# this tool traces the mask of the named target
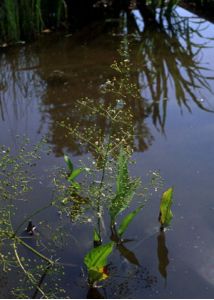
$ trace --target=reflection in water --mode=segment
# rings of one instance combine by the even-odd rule
[[[152,144],[153,138],[146,123],[147,118],[151,116],[155,126],[163,132],[166,122],[168,101],[175,99],[181,110],[184,106],[191,112],[191,102],[196,104],[201,109],[208,112],[214,111],[206,103],[207,97],[206,93],[213,95],[209,82],[212,78],[207,76],[208,70],[201,65],[201,52],[205,47],[205,43],[197,42],[197,36],[202,36],[204,28],[200,22],[194,23],[190,18],[178,18],[176,14],[165,22],[162,27],[152,28],[145,26],[143,31],[139,34],[132,34],[133,27],[123,13],[119,26],[120,36],[122,40],[121,62],[128,61],[127,69],[114,73],[110,69],[108,74],[100,79],[94,74],[94,70],[90,68],[93,81],[87,84],[86,76],[82,77],[78,75],[74,82],[75,90],[81,80],[86,80],[82,85],[85,91],[81,90],[80,96],[87,95],[91,99],[88,103],[92,108],[101,104],[105,107],[110,107],[117,109],[119,100],[121,110],[125,116],[129,111],[133,117],[133,122],[127,120],[126,124],[118,124],[115,130],[118,136],[134,127],[135,140],[130,141],[130,147],[136,151],[145,151]],[[46,93],[43,98],[45,113],[51,120],[50,125],[50,143],[54,145],[56,154],[60,157],[65,149],[77,154],[92,152],[90,145],[86,143],[80,143],[78,139],[67,138],[58,124],[59,121],[65,121],[68,116],[70,128],[75,128],[78,123],[80,132],[97,127],[94,133],[94,143],[99,133],[103,140],[109,133],[109,125],[105,115],[93,114],[84,108],[81,110],[76,100],[72,95],[73,91],[68,83],[60,88],[56,85],[47,87]],[[114,79],[110,81],[111,88],[104,94],[95,91],[98,84],[102,85],[109,76]],[[139,83],[140,92],[136,83]],[[62,96],[65,90],[66,97]]]
[[[131,263],[135,265],[140,266],[140,264],[134,252],[125,247],[122,243],[118,245],[117,244],[117,248],[122,256],[126,259]]]
[[[91,288],[88,290],[87,297],[85,298],[90,299],[104,299],[105,297],[103,296],[98,288]]]
[[[177,103],[181,109],[183,105],[191,112],[190,101],[196,104],[199,108],[209,112],[214,110],[209,108],[202,102],[207,98],[202,95],[202,90],[210,92],[213,95],[209,82],[210,79],[214,79],[203,74],[207,69],[201,65],[201,52],[206,46],[208,39],[204,38],[203,42],[197,42],[197,37],[203,36],[204,25],[204,21],[194,20],[185,17],[181,17],[175,12],[170,19],[165,20],[164,27],[151,27],[145,25],[143,32],[140,35],[140,39],[138,67],[140,68],[139,77],[139,83],[142,90],[141,95],[148,104],[148,114],[152,116],[153,122],[155,126],[159,126],[163,132],[164,130],[167,112],[167,104],[170,98],[176,99]],[[137,21],[139,24],[139,17]]]
[[[115,296],[113,297],[119,299],[123,298],[127,299],[128,298],[135,298],[136,296],[136,292],[138,292],[138,295],[144,295],[146,289],[154,288],[157,282],[157,280],[156,276],[151,275],[147,268],[132,266],[130,268],[130,264],[124,261],[120,269],[120,273],[117,269],[118,276],[113,276],[111,282],[109,282],[109,286],[107,288],[107,292],[110,291],[110,295],[111,295]],[[112,273],[116,270],[112,269]],[[123,275],[126,273],[128,276]]]
[[[28,109],[32,101],[36,98],[40,96],[44,92],[46,84],[38,73],[39,63],[39,57],[27,48],[16,49],[18,51],[14,53],[2,54],[0,57],[0,70],[1,68],[0,77],[0,112],[2,121],[8,120],[7,116],[12,112],[9,111],[13,110],[13,118],[19,120],[24,117],[26,118],[29,113]]]
[[[167,277],[167,267],[169,263],[168,254],[168,250],[166,246],[165,235],[164,231],[160,231],[160,232],[157,238],[158,245],[157,250],[158,259],[159,263],[159,267],[158,268],[161,275],[166,279]]]
[[[45,270],[40,279],[38,283],[37,284],[36,290],[35,291],[32,296],[32,299],[36,299],[39,293],[39,291],[46,278],[46,277],[48,274],[49,270],[51,267],[51,265],[48,265],[45,269]]]
[[[117,28],[111,28],[112,35],[106,35],[106,28],[93,26],[93,35],[89,27],[84,33],[88,36],[85,45],[81,34],[70,38],[59,39],[54,37],[42,41],[33,47],[24,47],[20,49],[16,53],[2,54],[1,58],[0,91],[0,114],[2,120],[29,118],[27,126],[32,122],[32,111],[36,108],[28,108],[35,99],[39,105],[40,126],[36,132],[44,134],[44,124],[48,126],[49,143],[53,145],[56,156],[62,156],[63,152],[70,151],[77,155],[93,151],[87,142],[81,144],[78,138],[66,137],[65,129],[58,125],[69,117],[69,123],[72,128],[78,127],[81,134],[90,129],[94,129],[94,143],[98,135],[103,140],[109,134],[109,124],[105,115],[95,114],[91,115],[91,111],[80,107],[78,99],[86,96],[91,99],[89,105],[93,108],[101,104],[106,108],[118,109],[118,105],[124,116],[130,114],[132,117],[119,124],[115,128],[115,138],[134,130],[135,139],[129,140],[129,144],[132,149],[143,152],[149,148],[153,141],[153,137],[147,124],[147,118],[151,116],[154,125],[164,131],[167,115],[168,102],[175,99],[181,110],[184,106],[191,112],[191,101],[201,109],[208,112],[213,110],[206,104],[208,96],[213,95],[209,80],[213,79],[208,75],[208,70],[201,65],[202,52],[206,46],[204,41],[198,42],[203,34],[203,24],[196,19],[196,22],[186,17],[180,17],[175,13],[172,18],[165,20],[158,27],[150,26],[146,23],[142,25],[143,19],[138,11],[137,18],[137,25],[140,30],[136,31],[135,23],[123,13],[119,22]],[[118,56],[115,51],[122,38],[121,58],[119,58],[122,62],[126,61],[126,70],[121,73],[109,68],[114,58]],[[111,78],[112,89],[103,94],[101,86]]]

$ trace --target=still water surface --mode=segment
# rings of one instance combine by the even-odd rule
[[[164,234],[159,234],[157,220],[160,195],[154,194],[142,213],[133,223],[127,234],[135,238],[135,242],[129,244],[129,249],[134,252],[142,267],[138,268],[132,266],[124,259],[113,255],[112,260],[120,276],[113,278],[102,295],[109,298],[214,298],[214,241],[213,237],[214,219],[214,165],[213,161],[214,145],[214,41],[214,25],[202,20],[182,9],[178,9],[183,19],[175,19],[172,25],[159,30],[145,27],[137,11],[132,12],[138,23],[137,29],[122,16],[119,25],[109,22],[103,25],[99,24],[72,36],[43,35],[39,41],[32,44],[16,48],[12,48],[0,54],[0,143],[9,146],[17,147],[17,135],[28,135],[33,145],[46,135],[52,151],[51,155],[43,157],[34,170],[40,179],[35,185],[37,193],[32,193],[30,201],[23,207],[19,217],[42,206],[52,198],[51,186],[45,173],[54,166],[64,166],[63,154],[68,152],[75,164],[89,155],[90,147],[65,137],[63,130],[57,123],[69,116],[74,126],[78,122],[83,126],[94,126],[95,122],[104,132],[108,132],[108,124],[78,113],[75,109],[77,99],[87,96],[96,102],[103,101],[110,103],[111,99],[104,99],[100,94],[100,87],[108,79],[114,76],[115,72],[109,67],[114,60],[120,59],[117,50],[120,46],[121,40],[125,41],[130,60],[134,67],[130,79],[139,85],[141,92],[139,99],[129,100],[128,105],[135,117],[136,136],[133,157],[137,163],[130,171],[143,179],[150,170],[159,170],[164,180],[164,187],[174,186],[174,202],[173,207],[174,217],[171,228]],[[73,298],[86,298],[88,290],[80,271],[84,255],[91,247],[91,227],[86,225],[78,225],[67,223],[64,230],[72,230],[72,237],[58,253],[64,260],[74,266],[65,267],[66,275],[62,281],[68,295]],[[57,215],[55,209],[36,217],[34,221],[38,223],[41,218],[54,225]],[[1,294],[9,297],[10,281],[6,279],[5,287]],[[164,272],[161,264],[167,266]],[[126,278],[122,274],[129,274]]]

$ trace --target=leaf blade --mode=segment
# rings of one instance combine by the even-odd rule
[[[128,170],[128,160],[127,153],[121,148],[119,156],[117,166],[116,188],[116,194],[112,200],[111,199],[111,204],[109,210],[111,218],[112,223],[114,223],[117,216],[120,213],[127,208],[132,200],[133,197],[136,190],[140,183],[140,179],[132,179],[129,177]]]
[[[67,156],[69,155],[64,154],[64,161],[65,161],[70,172],[72,173],[74,168],[73,169],[73,165],[69,157]]]
[[[99,246],[93,249],[89,252],[88,252],[84,258],[84,262],[88,269],[89,270],[95,268],[99,268],[103,267],[107,265],[107,259],[113,250],[114,243],[112,242],[110,242],[110,243]]]
[[[173,188],[169,188],[169,189],[165,191],[162,195],[160,206],[159,223],[160,221],[161,226],[165,227],[169,226],[173,217],[173,213],[172,213],[171,209],[173,194]]]
[[[138,213],[140,212],[144,205],[142,205],[130,213],[126,216],[125,217],[120,224],[119,228],[118,229],[118,233],[121,237],[122,236],[128,227],[129,225]]]
[[[69,181],[71,182],[72,181],[83,172],[84,169],[82,168],[78,168],[74,170],[73,170],[71,174],[68,178]]]

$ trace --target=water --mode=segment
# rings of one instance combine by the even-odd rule
[[[134,237],[136,241],[126,245],[135,255],[142,267],[138,268],[116,253],[111,257],[113,273],[117,274],[100,293],[109,298],[212,298],[214,292],[213,237],[214,215],[213,193],[214,113],[214,107],[213,38],[214,26],[192,15],[180,8],[179,13],[183,16],[182,20],[174,19],[174,26],[160,30],[144,27],[138,17],[139,31],[122,16],[119,24],[96,25],[75,35],[66,37],[51,35],[41,37],[40,41],[25,46],[9,49],[1,54],[0,95],[0,143],[18,148],[17,135],[27,135],[33,145],[46,135],[52,151],[48,156],[44,154],[34,170],[40,179],[34,183],[36,192],[31,194],[29,203],[22,205],[14,221],[17,225],[23,216],[43,206],[52,199],[52,186],[47,175],[54,170],[54,166],[64,166],[63,153],[69,153],[76,166],[79,159],[87,160],[88,152],[91,157],[89,145],[80,145],[80,141],[65,137],[64,130],[57,123],[69,116],[73,126],[78,123],[84,128],[98,126],[103,132],[108,133],[108,122],[96,116],[92,119],[76,110],[77,100],[86,96],[93,99],[95,104],[101,100],[109,104],[112,100],[100,95],[100,88],[106,81],[114,76],[115,72],[109,67],[115,59],[120,60],[117,50],[122,40],[124,49],[128,51],[133,66],[130,80],[138,84],[142,91],[139,99],[128,99],[128,106],[134,114],[136,131],[133,157],[137,163],[131,167],[132,173],[145,179],[150,170],[158,170],[164,180],[164,187],[174,186],[173,220],[171,229],[162,234],[158,233],[158,209],[160,194],[155,192],[140,216],[135,219],[127,232],[127,237]],[[62,226],[65,233],[71,234],[56,251],[65,264],[65,275],[62,280],[68,295],[73,298],[85,298],[89,292],[84,278],[81,273],[84,255],[91,247],[92,224],[76,225],[66,220]],[[35,223],[45,220],[44,224],[37,226],[47,240],[49,236],[48,225],[54,225],[60,215],[52,208],[36,216]],[[11,279],[5,279],[7,283],[1,294],[8,296],[8,290],[13,283]]]

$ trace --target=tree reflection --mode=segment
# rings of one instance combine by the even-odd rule
[[[175,11],[171,17],[166,19],[161,26],[157,23],[151,27],[146,23],[143,31],[140,35],[140,44],[138,49],[139,57],[136,65],[140,68],[139,77],[139,83],[142,90],[141,94],[143,99],[148,102],[148,114],[152,116],[153,122],[156,127],[160,126],[161,130],[164,131],[167,111],[167,102],[172,98],[176,100],[179,107],[185,106],[191,112],[191,101],[201,109],[208,112],[213,112],[214,110],[209,108],[202,102],[204,97],[201,94],[202,89],[206,92],[213,94],[210,85],[209,80],[214,79],[206,75],[204,75],[205,71],[211,71],[201,64],[201,50],[205,48],[208,41],[204,36],[203,42],[197,42],[197,37],[202,37],[204,28],[204,21],[193,21],[188,18],[179,16]]]
[[[39,66],[39,57],[35,54],[33,54],[29,48],[17,48],[0,55],[0,70],[1,68],[0,77],[0,121],[7,122],[7,126],[10,126],[9,122],[20,121],[23,119],[27,122],[30,115],[32,111],[33,102],[41,96],[44,92],[46,84],[41,78],[38,72]],[[16,131],[16,128],[11,128],[12,130]]]
[[[103,140],[110,135],[109,128],[109,119],[106,112],[108,108],[120,111],[121,117],[119,122],[112,127],[111,133],[116,140],[126,136],[129,145],[137,151],[143,151],[147,149],[151,143],[153,139],[145,123],[144,104],[141,100],[139,90],[136,94],[136,80],[134,84],[132,78],[126,74],[119,75],[109,67],[112,61],[110,58],[107,72],[100,68],[99,61],[92,69],[87,66],[89,62],[86,60],[84,64],[80,63],[82,66],[81,70],[76,71],[76,74],[61,69],[64,73],[64,83],[56,78],[55,82],[47,80],[48,84],[46,93],[43,98],[43,113],[44,117],[50,118],[49,142],[54,145],[54,150],[57,156],[61,156],[64,151],[71,150],[74,154],[78,155],[89,152],[93,152],[93,148],[90,144]],[[79,135],[87,135],[90,143],[80,141],[79,137],[71,138],[64,138],[69,132],[58,124],[63,121],[68,124],[70,128],[76,128],[77,124]],[[108,82],[107,78],[111,78],[116,75],[119,83],[117,87],[120,94],[117,94],[111,90],[104,93],[101,87],[105,81]],[[86,101],[87,105],[80,105],[78,99],[87,95]],[[100,54],[103,61],[108,56],[108,52]],[[98,40],[103,44],[103,37],[98,36]],[[99,106],[103,106],[103,111],[99,111]],[[96,113],[92,113],[95,108],[98,108]],[[100,71],[105,73],[101,78]],[[44,69],[43,76],[48,72]],[[46,62],[46,67],[51,65]],[[89,54],[94,56],[94,52]],[[131,140],[127,136],[132,136]],[[97,40],[93,41],[96,45]],[[133,127],[135,133],[133,136]],[[126,88],[128,83],[129,89]],[[78,49],[78,52],[82,51]]]
[[[38,133],[42,132],[44,124],[48,124],[48,139],[54,150],[56,156],[62,156],[63,152],[70,151],[77,155],[94,151],[89,142],[81,142],[77,137],[73,138],[67,137],[68,131],[59,125],[62,121],[67,122],[67,118],[72,129],[78,126],[81,136],[91,130],[93,137],[91,143],[99,142],[97,138],[103,140],[110,135],[108,116],[104,113],[92,114],[90,110],[102,105],[104,110],[108,108],[119,110],[125,118],[112,129],[115,140],[125,136],[130,147],[135,151],[146,151],[154,141],[147,120],[151,116],[154,125],[164,133],[167,116],[168,102],[175,100],[182,111],[183,107],[190,111],[193,103],[199,108],[207,112],[213,111],[206,103],[208,96],[213,94],[210,83],[213,78],[207,75],[209,70],[201,64],[202,51],[206,46],[207,39],[203,36],[204,22],[193,21],[189,18],[178,16],[175,11],[170,18],[160,20],[158,16],[151,27],[148,22],[143,23],[143,18],[138,11],[139,21],[143,24],[136,32],[135,22],[124,12],[121,16],[117,27],[111,26],[112,36],[106,34],[107,26],[94,25],[83,30],[84,34],[78,33],[71,39],[59,38],[43,39],[35,48],[21,47],[15,56],[13,53],[1,55],[0,94],[0,116],[3,121],[9,113],[13,112],[13,119],[30,118],[32,112],[27,110],[30,100],[41,99],[39,106],[41,118]],[[114,58],[126,65],[126,71],[121,64],[122,72],[109,68]],[[86,96],[91,109],[79,106],[79,99]],[[110,79],[111,85],[104,94],[101,86]],[[115,50],[122,39],[122,48],[119,57]],[[83,35],[87,36],[86,42],[90,47],[83,45]],[[203,37],[203,44],[197,40]]]
[[[115,138],[129,132],[134,128],[134,140],[129,140],[130,146],[135,151],[145,151],[151,145],[153,138],[146,123],[147,118],[151,116],[154,125],[164,131],[167,115],[168,101],[175,99],[181,110],[185,107],[191,112],[191,102],[195,104],[201,109],[212,113],[212,109],[202,102],[207,98],[201,94],[212,93],[209,80],[214,79],[206,75],[210,71],[201,65],[201,51],[206,47],[205,43],[201,44],[194,37],[203,35],[204,24],[197,21],[193,23],[191,19],[179,17],[175,12],[170,19],[162,20],[162,25],[157,27],[146,25],[141,35],[134,36],[128,32],[133,28],[122,13],[119,31],[122,38],[122,52],[121,62],[128,61],[127,70],[115,74],[110,70],[105,78],[114,78],[110,80],[111,89],[107,89],[107,93],[103,94],[93,91],[105,80],[101,80],[95,75],[96,70],[91,69],[92,77],[90,87],[86,84],[88,73],[84,78],[77,76],[73,81],[74,88],[80,90],[82,97],[83,91],[79,80],[85,80],[84,90],[91,100],[88,105],[95,107],[101,103],[104,107],[111,107],[117,110],[118,102],[122,103],[120,109],[124,116],[129,112],[133,115],[133,122],[128,119],[126,125],[122,123],[117,125],[114,130]],[[68,116],[72,129],[79,123],[79,131],[83,132],[87,129],[97,128],[93,130],[94,140],[90,141],[96,142],[98,135],[104,140],[109,133],[109,127],[107,115],[92,114],[84,108],[81,112],[74,97],[69,97],[75,91],[66,85],[61,87],[59,92],[57,87],[48,87],[47,92],[43,99],[45,110],[51,118],[50,143],[54,144],[56,154],[61,156],[64,151],[70,150],[77,155],[93,151],[88,143],[80,143],[78,139],[64,138],[63,129],[58,125],[58,121],[65,121]],[[67,94],[63,101],[62,94],[64,90]]]

